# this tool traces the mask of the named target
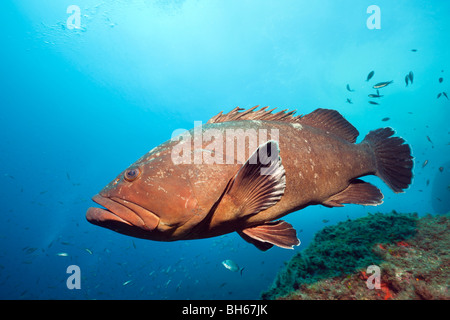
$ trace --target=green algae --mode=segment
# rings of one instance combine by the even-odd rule
[[[388,214],[376,213],[358,219],[341,222],[333,226],[328,226],[319,231],[306,249],[296,254],[277,275],[272,287],[261,295],[262,299],[274,299],[288,294],[307,284],[312,284],[323,279],[345,275],[374,264],[380,264],[383,258],[373,250],[374,244],[387,243],[392,243],[408,239],[416,234],[417,220],[417,214],[401,214],[394,211]]]

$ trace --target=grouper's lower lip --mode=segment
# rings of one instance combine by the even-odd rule
[[[109,222],[114,221],[126,224],[132,226],[132,224],[127,221],[124,220],[112,212],[111,211],[100,208],[94,207],[90,207],[87,211],[86,216],[87,220],[92,223],[100,225],[102,225],[102,222]]]
[[[149,231],[155,230],[159,223],[159,218],[151,212],[135,204],[118,198],[111,199],[97,194],[92,199],[93,201],[106,208],[107,209],[92,207],[88,209],[86,215],[87,220],[92,223],[100,226],[112,223],[118,223],[136,227]]]

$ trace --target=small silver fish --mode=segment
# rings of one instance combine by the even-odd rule
[[[368,101],[369,103],[375,105],[379,105],[379,103],[372,101]]]
[[[385,87],[390,84],[394,82],[393,81],[392,79],[391,81],[381,82],[374,85],[373,88],[376,89]]]
[[[244,268],[240,268],[234,261],[230,260],[226,260],[222,261],[223,266],[227,269],[234,272],[240,272],[241,276],[242,274],[242,270],[243,272]]]
[[[66,257],[68,256],[68,253],[62,252],[61,253],[57,253],[57,256]]]
[[[407,75],[406,74],[405,79],[406,86],[408,86],[409,82],[409,76]]]
[[[374,71],[371,71],[368,75],[366,81],[368,81],[373,77],[374,73]]]
[[[348,91],[353,92],[356,90],[352,90],[349,85],[348,83],[346,87]]]
[[[121,285],[125,286],[132,282],[132,280],[127,280],[129,281],[126,281]]]

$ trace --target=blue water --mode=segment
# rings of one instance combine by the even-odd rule
[[[102,1],[31,0],[27,1],[0,1],[0,104],[1,108],[0,171],[0,299],[258,299],[261,291],[268,288],[285,261],[308,244],[316,231],[327,225],[376,211],[388,212],[394,209],[400,212],[437,213],[433,205],[432,185],[439,176],[439,168],[449,161],[449,137],[450,103],[445,97],[436,98],[441,91],[450,94],[449,1],[255,1],[193,1]],[[248,108],[258,104],[297,110],[304,115],[319,107],[336,109],[359,130],[361,139],[372,129],[390,125],[412,145],[415,162],[413,185],[403,194],[394,194],[377,177],[364,178],[380,187],[386,198],[378,208],[353,205],[332,209],[316,206],[288,215],[285,219],[297,229],[302,244],[294,250],[275,248],[263,253],[242,240],[236,233],[210,239],[164,243],[131,238],[90,224],[85,219],[85,211],[94,203],[89,199],[125,168],[149,150],[170,138],[175,129],[193,127],[194,121],[206,121],[220,111],[228,111],[237,106]],[[393,84],[381,90],[380,106],[367,103],[373,83],[394,79]],[[66,9],[73,3],[81,9],[80,29],[68,29]],[[370,15],[365,11],[374,3],[381,9],[381,29],[368,29],[366,22]],[[79,265],[81,289],[67,289],[68,265]],[[245,268],[242,275],[226,270],[220,262],[229,258]],[[409,71],[414,71],[414,83],[406,88],[404,78]],[[366,75],[375,70],[374,78],[366,82]],[[347,83],[355,92],[346,91]]]

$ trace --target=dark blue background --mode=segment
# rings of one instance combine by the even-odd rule
[[[378,211],[433,213],[431,185],[440,177],[438,168],[449,160],[449,100],[435,98],[440,91],[450,92],[449,61],[450,5],[449,1],[377,1],[381,11],[381,30],[369,30],[366,26],[368,1],[149,1],[79,1],[2,1],[0,5],[0,131],[0,299],[256,299],[272,282],[278,269],[298,250],[302,250],[328,219],[328,224]],[[343,208],[310,207],[285,217],[298,231],[302,244],[293,251],[274,248],[263,254],[234,234],[211,239],[166,243],[133,239],[86,223],[85,210],[94,203],[89,199],[125,168],[149,150],[170,138],[175,129],[192,127],[195,120],[205,122],[220,111],[228,111],[237,106],[248,108],[258,104],[297,110],[304,115],[319,107],[339,110],[360,132],[359,142],[369,130],[390,125],[412,145],[416,165],[414,183],[405,194],[394,194],[376,177],[365,179],[379,186],[385,195],[384,204],[376,208],[348,205]],[[394,79],[394,84],[381,90],[384,95],[378,107],[367,103],[373,83]],[[68,290],[66,268],[73,263],[81,268],[81,290]],[[73,3],[81,8],[81,29],[68,30],[66,9]],[[225,269],[220,263],[230,258],[245,268],[242,276]],[[414,85],[405,87],[404,77],[411,69],[415,75]],[[365,80],[372,69],[376,75],[368,84]],[[356,91],[351,93],[346,90],[347,83]]]

